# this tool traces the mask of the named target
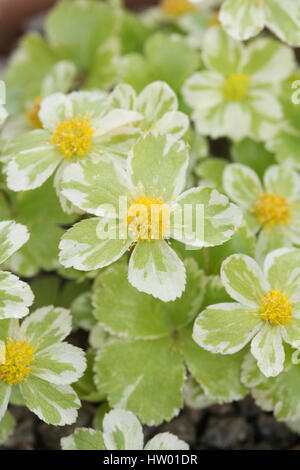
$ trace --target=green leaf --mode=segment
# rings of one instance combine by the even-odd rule
[[[101,349],[96,360],[94,369],[95,373],[95,381],[99,391],[108,395],[108,400],[111,407],[122,407],[135,413],[145,423],[152,425],[161,423],[164,419],[169,420],[175,415],[182,406],[182,388],[185,374],[180,355],[176,350],[171,342],[164,339],[146,341],[140,340],[116,341]]]
[[[18,106],[19,108],[21,98],[21,104],[27,100],[32,101],[41,94],[41,89],[42,81],[56,63],[58,59],[56,55],[51,49],[44,39],[38,33],[30,33],[23,38],[19,47],[13,55],[9,63],[5,78],[8,88],[12,89],[19,101]]]
[[[273,411],[278,420],[296,420],[300,418],[300,382],[299,365],[295,365],[288,368],[276,377],[270,378],[256,385],[252,389],[252,394],[257,404],[266,411]]]
[[[93,59],[90,72],[84,84],[83,88],[92,90],[97,88],[103,90],[108,90],[116,83],[118,76],[119,50],[119,43],[117,38],[112,38],[98,48]]]
[[[200,179],[201,184],[203,182],[206,184],[215,188],[220,192],[224,192],[223,187],[223,183],[222,179],[224,170],[228,163],[225,159],[211,157],[205,160],[198,165],[195,170],[196,174]]]
[[[83,376],[73,385],[74,390],[78,395],[80,399],[89,402],[98,402],[102,401],[105,397],[105,395],[98,392],[95,385],[93,375],[93,370],[95,355],[95,353],[91,351],[87,351],[86,355],[87,363],[87,367],[85,371]]]
[[[151,339],[156,337],[167,336],[191,321],[199,311],[203,297],[205,286],[203,273],[197,269],[196,263],[192,260],[187,260],[185,264],[187,275],[187,287],[181,298],[172,302],[166,303],[154,298],[135,289],[127,280],[127,266],[114,266],[100,274],[96,282],[100,287],[95,289],[93,301],[95,307],[94,314],[104,327],[113,334],[125,335],[132,338],[138,338]],[[114,295],[117,288],[118,296]]]
[[[49,42],[53,46],[60,56],[72,60],[79,68],[86,69],[91,65],[94,55],[99,46],[105,42],[111,35],[116,25],[116,20],[114,12],[110,5],[101,2],[87,1],[83,2],[78,1],[72,2],[64,2],[60,3],[55,7],[47,18],[46,27],[46,32]]]
[[[262,178],[265,171],[269,166],[275,163],[274,154],[266,149],[263,143],[259,142],[246,138],[239,142],[234,142],[233,146],[231,151],[234,162],[249,166],[251,168],[257,173],[260,178]]]
[[[152,82],[152,73],[150,64],[147,61],[142,54],[134,53],[126,55],[120,60],[120,68],[119,72],[123,83],[129,84],[134,88],[136,92],[140,92],[147,85]]]
[[[38,308],[46,306],[51,304],[56,305],[56,299],[57,299],[60,282],[60,277],[53,275],[43,275],[33,280],[30,284],[32,290],[34,294],[34,302],[33,307]]]
[[[145,44],[145,48],[144,52],[147,59],[151,66],[152,80],[161,80],[165,81],[173,88],[175,92],[180,92],[182,86],[184,82],[200,65],[200,54],[187,44],[184,39],[179,36],[174,36],[161,33],[156,33],[147,40]]]
[[[245,352],[244,350],[232,355],[227,355],[213,354],[198,346],[192,339],[192,328],[189,326],[182,331],[182,353],[188,369],[191,373],[193,378],[200,383],[203,388],[210,398],[220,403],[225,402],[230,402],[234,400],[239,400],[245,396],[247,392],[246,387],[242,384],[240,379],[241,367]]]

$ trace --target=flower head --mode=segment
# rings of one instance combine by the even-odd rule
[[[236,227],[240,225],[240,212],[236,206],[229,204],[227,198],[211,188],[194,188],[183,192],[188,161],[188,154],[186,146],[183,141],[178,141],[171,136],[150,132],[139,138],[133,148],[125,171],[112,161],[109,155],[103,155],[101,159],[86,160],[82,166],[83,173],[79,172],[77,163],[72,164],[65,172],[64,180],[62,184],[64,196],[84,211],[97,216],[80,222],[67,232],[60,243],[60,260],[65,266],[88,271],[109,265],[134,246],[129,265],[129,282],[138,289],[166,301],[180,297],[185,287],[185,270],[182,262],[170,246],[170,240],[175,239],[196,247],[210,246],[222,244],[232,236]]]
[[[10,142],[3,153],[8,153],[7,180],[8,186],[15,191],[34,189],[40,186],[60,167],[56,181],[56,187],[59,193],[59,180],[64,168],[68,163],[77,159],[82,159],[90,158],[94,155],[101,155],[104,149],[108,148],[120,156],[122,149],[126,148],[127,137],[128,141],[132,142],[132,130],[130,126],[140,119],[141,115],[135,111],[120,109],[112,109],[108,104],[106,95],[100,91],[88,92],[81,91],[68,94],[56,93],[48,96],[41,101],[38,116],[43,128],[26,133],[26,144],[20,146],[20,140],[24,142],[25,135],[17,137]]]
[[[249,226],[254,233],[258,233],[258,239],[256,248],[257,258],[262,259],[268,252],[273,250],[282,246],[298,245],[300,240],[300,230],[298,222],[298,216],[300,208],[300,180],[297,171],[289,167],[282,165],[272,165],[265,172],[262,185],[255,171],[245,165],[235,163],[227,166],[223,174],[223,183],[225,191],[230,198],[241,207]]]
[[[188,78],[183,87],[183,97],[193,111],[192,117],[199,133],[209,135],[214,138],[225,136],[238,141],[248,136],[258,140],[267,140],[276,132],[279,121],[282,117],[282,111],[274,85],[278,85],[291,74],[295,66],[292,51],[279,42],[266,38],[255,41],[249,45],[245,46],[229,37],[220,27],[216,26],[207,31],[205,35],[203,49],[203,57],[207,70],[197,72]]]
[[[4,400],[0,409],[0,421],[5,412],[13,386],[18,387],[26,405],[43,420],[48,423],[59,425],[70,424],[76,420],[77,410],[80,406],[78,398],[70,385],[78,379],[84,372],[86,365],[83,350],[62,341],[71,332],[71,314],[66,310],[49,306],[37,310],[27,317],[20,325],[12,321],[6,321],[0,320],[0,339],[4,345],[4,353],[0,363],[0,391]]]
[[[228,293],[237,303],[226,303],[211,305],[199,315],[194,325],[193,339],[201,346],[215,353],[232,354],[242,349],[247,343],[251,342],[251,352],[257,361],[258,366],[263,374],[268,377],[276,376],[283,370],[285,357],[283,341],[295,348],[299,349],[300,314],[299,275],[300,249],[296,248],[281,248],[268,254],[264,262],[263,271],[253,259],[246,255],[238,254],[229,257],[222,263],[221,276],[222,282]]]

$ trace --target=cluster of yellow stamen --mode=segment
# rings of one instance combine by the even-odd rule
[[[154,191],[150,190],[149,194],[145,194],[143,186],[136,194],[130,194],[131,200],[130,204],[125,214],[125,224],[135,241],[142,241],[161,240],[169,233],[170,225],[170,210],[163,200],[163,195],[159,196],[158,191]]]
[[[27,341],[23,340],[14,341],[10,338],[8,338],[5,345],[5,353],[4,362],[0,364],[0,379],[9,385],[12,386],[22,382],[27,378],[31,370],[30,366],[34,359],[34,355],[35,351],[31,345]]]
[[[94,133],[93,129],[89,123],[90,115],[83,116],[85,117],[70,118],[60,123],[55,130],[53,134],[53,142],[59,149],[62,153],[64,157],[69,159],[73,156],[85,157],[91,147],[91,141]]]
[[[43,127],[42,123],[39,117],[39,114],[41,102],[43,98],[41,95],[34,100],[33,104],[29,110],[27,111],[27,115],[26,115],[28,123],[32,126],[31,127],[35,129]]]
[[[180,15],[191,12],[195,11],[197,9],[196,4],[188,0],[162,0],[160,4],[160,7],[162,11],[166,14],[171,15]]]
[[[270,227],[278,224],[281,225],[288,225],[291,220],[292,216],[292,212],[290,204],[285,197],[281,196],[271,193],[265,193],[260,196],[257,202],[253,205],[252,211],[257,217],[260,223],[266,227]]]
[[[245,98],[248,92],[250,81],[249,75],[243,74],[231,74],[226,80],[223,85],[222,89],[225,97],[228,101],[240,101]]]
[[[260,312],[261,316],[264,321],[274,325],[282,326],[287,323],[290,323],[293,317],[292,304],[288,300],[285,294],[277,290],[273,289],[269,293],[264,296],[260,308]]]

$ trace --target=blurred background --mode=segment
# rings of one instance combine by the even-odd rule
[[[0,0],[0,54],[4,54],[10,51],[14,46],[17,39],[23,32],[30,20],[40,14],[42,14],[59,0]],[[125,3],[129,8],[136,9],[141,9],[147,6],[158,3],[158,0],[126,0]]]

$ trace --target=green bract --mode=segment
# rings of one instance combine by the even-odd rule
[[[255,1],[251,0],[223,0],[223,4],[221,8],[219,17],[225,30],[236,39],[241,40],[246,40],[253,36],[255,36],[262,31],[265,26],[283,41],[288,43],[293,46],[300,46],[300,4],[299,0],[259,0]]]
[[[134,245],[134,249],[130,258],[128,276],[130,283],[138,289],[166,301],[180,297],[185,287],[185,270],[183,264],[165,240],[172,238],[196,247],[211,246],[222,244],[232,236],[236,227],[240,225],[240,210],[234,205],[229,203],[227,198],[211,188],[193,188],[182,193],[185,183],[185,176],[188,163],[188,154],[184,142],[175,140],[171,135],[162,135],[150,132],[137,141],[127,161],[127,172],[117,165],[107,153],[98,158],[87,160],[80,164],[76,163],[67,166],[63,174],[62,189],[63,196],[84,211],[98,216],[79,222],[64,235],[60,244],[60,260],[64,266],[86,271],[105,267],[117,260]],[[198,218],[204,226],[204,231],[195,227],[198,204],[202,210]],[[153,205],[159,208],[158,219],[151,215]],[[186,205],[190,208],[190,214],[183,219],[181,216]],[[159,218],[165,217],[166,223]]]
[[[220,27],[213,27],[205,34],[203,50],[203,59],[207,69],[192,75],[185,83],[182,90],[184,98],[188,104],[193,110],[192,117],[199,133],[209,135],[214,138],[222,136],[226,136],[234,140],[240,140],[248,136],[258,140],[267,140],[273,135],[282,116],[282,110],[277,95],[276,87],[293,72],[295,66],[292,51],[281,43],[268,38],[257,39],[245,47],[225,34]]]
[[[222,283],[229,294],[237,303],[223,303],[211,305],[199,315],[194,325],[193,338],[201,346],[211,352],[225,354],[233,354],[240,350],[251,341],[251,352],[256,359],[259,368],[266,377],[276,376],[283,370],[285,356],[283,341],[299,349],[299,308],[299,272],[298,267],[300,256],[300,250],[296,248],[281,248],[268,254],[264,262],[263,271],[253,259],[245,255],[236,254],[229,257],[222,264],[221,275]]]
[[[33,303],[33,295],[28,285],[9,272],[0,271],[0,320],[7,318],[23,318],[28,312],[28,307]],[[24,244],[26,243],[29,237],[27,229],[24,225],[18,224],[13,221],[0,221],[0,263],[4,262]]]
[[[0,320],[0,339],[5,352],[4,359],[1,355],[0,370],[0,395],[1,399],[0,414],[0,419],[4,416],[11,394],[17,387],[22,397],[24,404],[41,419],[47,423],[58,425],[70,424],[76,421],[77,415],[77,410],[80,406],[79,399],[70,384],[78,380],[85,370],[86,364],[84,354],[82,350],[63,341],[69,334],[71,330],[71,316],[67,310],[50,306],[36,310],[19,325],[16,320]]]

